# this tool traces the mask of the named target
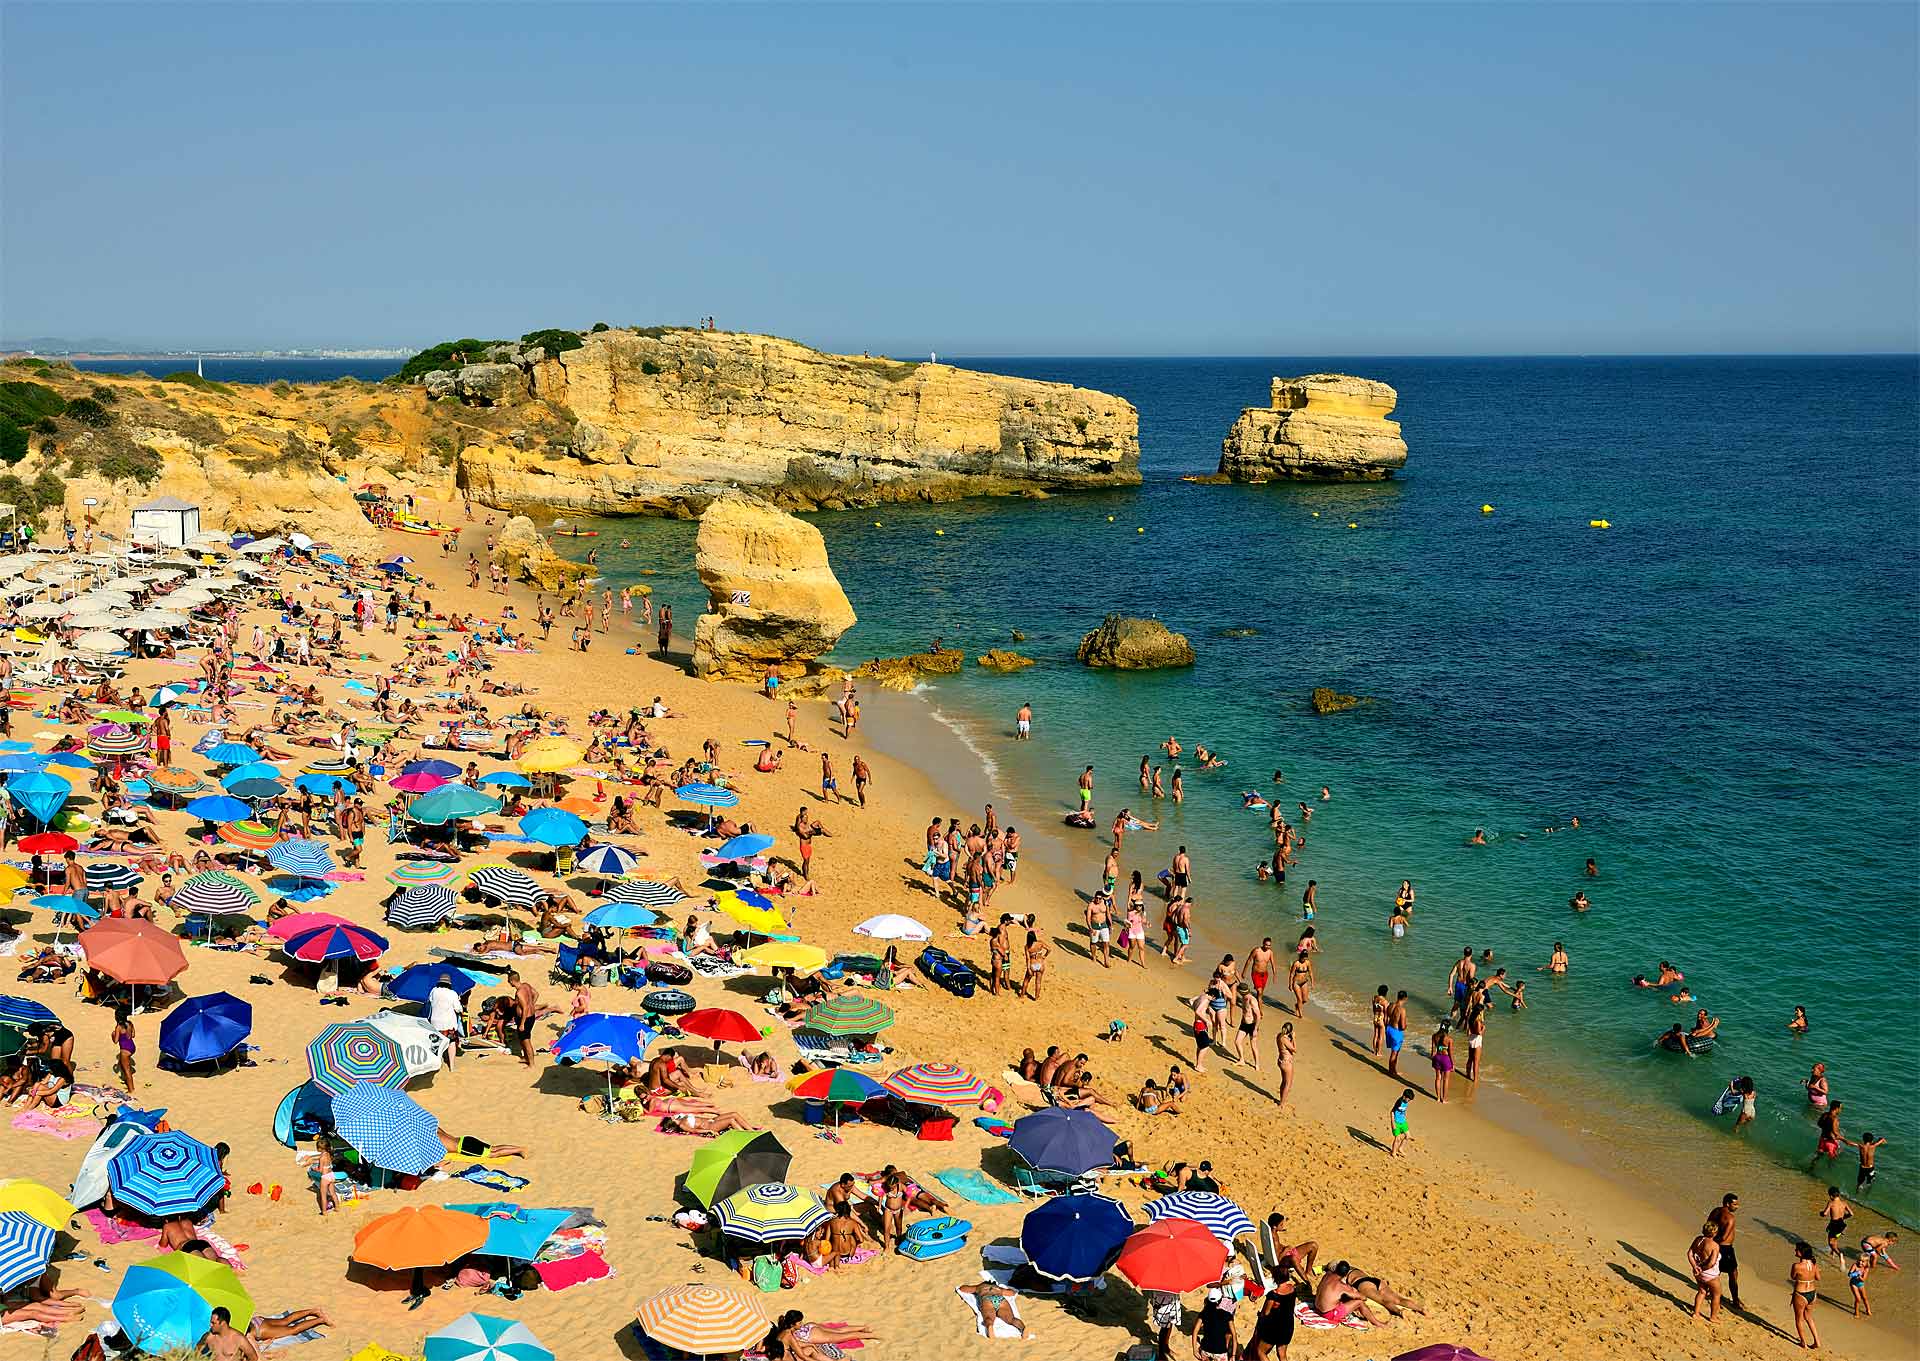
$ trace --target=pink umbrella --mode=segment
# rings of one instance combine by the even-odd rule
[[[427,793],[449,782],[445,778],[431,773],[422,771],[402,774],[389,781],[391,787],[409,793]]]
[[[1395,1356],[1391,1361],[1492,1361],[1476,1351],[1458,1344],[1441,1343],[1428,1345]]]
[[[285,940],[306,931],[329,925],[351,925],[347,919],[331,913],[317,911],[289,915],[275,920],[267,927],[267,933],[276,939]]]
[[[323,925],[300,935],[289,937],[284,946],[291,957],[308,962],[318,962],[349,957],[365,962],[378,958],[388,946],[386,939],[362,927],[349,923]]]

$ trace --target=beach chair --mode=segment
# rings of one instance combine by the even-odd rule
[[[1044,1197],[1064,1193],[1072,1187],[1075,1179],[1068,1174],[1036,1170],[1023,1165],[1016,1165],[1012,1172],[1013,1189],[1025,1195]]]
[[[579,949],[577,945],[562,944],[557,947],[555,960],[552,972],[559,981],[576,982],[582,977],[583,971],[579,962]]]

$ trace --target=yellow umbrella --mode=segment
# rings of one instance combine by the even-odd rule
[[[0,865],[0,893],[11,894],[30,883],[30,877],[24,872],[10,865]]]
[[[773,934],[787,929],[787,924],[777,911],[770,907],[758,907],[744,901],[731,891],[718,894],[716,904],[722,912],[752,932],[763,934]]]
[[[59,1194],[36,1182],[22,1178],[0,1179],[0,1212],[19,1212],[57,1231],[65,1229],[76,1211],[74,1206]]]
[[[584,748],[564,737],[548,736],[539,739],[528,745],[519,756],[517,763],[522,770],[530,773],[560,771],[578,763],[584,755]]]
[[[755,946],[741,953],[737,958],[755,967],[768,969],[785,968],[804,973],[820,969],[827,963],[828,957],[825,951],[818,947],[790,941],[770,941]]]

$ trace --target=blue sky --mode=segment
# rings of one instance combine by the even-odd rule
[[[418,344],[561,325],[717,321],[840,349],[911,354],[1294,354],[1912,350],[1918,347],[1916,9],[1913,5],[813,5],[39,5],[9,0],[0,20],[0,333],[199,345]]]

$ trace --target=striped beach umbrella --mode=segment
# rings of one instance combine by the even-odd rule
[[[386,876],[387,882],[397,885],[406,886],[425,884],[441,884],[467,872],[457,863],[438,863],[423,861],[408,861],[400,864]]]
[[[603,896],[609,902],[634,904],[656,908],[672,906],[687,899],[688,895],[675,885],[647,880],[619,880],[612,884]]]
[[[804,1099],[839,1105],[857,1105],[886,1094],[886,1089],[873,1079],[853,1069],[842,1067],[832,1067],[811,1072],[788,1082],[788,1089]]]
[[[555,1354],[543,1346],[524,1323],[471,1312],[424,1339],[424,1361],[554,1361]]]
[[[753,1186],[734,1193],[713,1206],[718,1226],[727,1235],[759,1243],[773,1243],[801,1240],[832,1217],[815,1191],[777,1182]]]
[[[300,773],[320,775],[350,775],[354,769],[354,763],[343,756],[333,756],[313,759],[302,766]]]
[[[98,757],[121,757],[145,752],[148,748],[148,740],[145,734],[121,727],[116,731],[112,731],[88,738],[88,750]]]
[[[629,874],[638,868],[640,858],[633,852],[616,844],[606,843],[593,846],[575,859],[575,864],[579,871],[609,878]]]
[[[453,892],[442,884],[426,883],[407,888],[386,908],[385,921],[409,930],[438,925],[456,908],[457,900]]]
[[[20,996],[0,995],[0,1026],[23,1028],[41,1022],[59,1023],[56,1013],[37,1000]]]
[[[291,839],[280,841],[268,849],[266,857],[269,863],[302,879],[321,879],[337,867],[327,846],[319,841]]]
[[[231,742],[222,742],[213,745],[200,754],[212,765],[236,766],[259,760],[261,755],[253,748],[243,743]]]
[[[323,925],[287,938],[283,947],[287,955],[304,962],[313,963],[349,959],[365,962],[378,958],[390,946],[387,938],[351,922]]]
[[[403,1086],[407,1077],[405,1060],[398,1043],[389,1035],[363,1021],[336,1023],[325,1028],[306,1048],[309,1070],[314,1085],[336,1097],[349,1091],[357,1082],[396,1087]]]
[[[259,894],[249,885],[232,873],[210,869],[194,875],[183,882],[175,893],[173,905],[178,911],[208,915],[236,915],[248,913],[261,902]]]
[[[736,806],[740,801],[738,792],[708,783],[697,782],[677,787],[674,791],[675,796],[685,802],[711,808],[726,808]]]
[[[150,788],[170,796],[176,797],[195,792],[203,788],[205,782],[198,776],[180,767],[168,766],[154,769],[146,774],[145,779]]]
[[[420,1174],[444,1160],[448,1151],[438,1136],[439,1124],[435,1117],[402,1091],[368,1082],[358,1083],[334,1099],[333,1107],[336,1132],[372,1165],[402,1174]]]
[[[509,866],[487,865],[475,870],[470,877],[470,885],[484,897],[493,899],[506,905],[530,909],[548,895],[537,882],[523,872]]]
[[[1208,1192],[1180,1191],[1149,1201],[1143,1211],[1151,1222],[1171,1218],[1187,1219],[1202,1224],[1230,1249],[1234,1238],[1255,1233],[1255,1226],[1249,1215],[1239,1206],[1224,1196]]]
[[[817,1004],[808,1010],[802,1024],[804,1028],[835,1036],[862,1036],[873,1035],[893,1025],[895,1017],[891,1008],[873,999],[856,996],[842,996]]]
[[[241,820],[223,824],[219,829],[219,839],[225,843],[256,852],[264,852],[278,842],[279,834],[265,824],[250,820]]]
[[[48,1267],[54,1243],[55,1229],[23,1212],[0,1212],[0,1294],[40,1277]]]
[[[977,1104],[984,1100],[989,1089],[983,1080],[957,1065],[939,1062],[924,1062],[900,1070],[884,1080],[882,1085],[889,1091],[905,1100],[936,1106]]]
[[[702,1283],[669,1288],[639,1304],[637,1314],[640,1330],[649,1338],[663,1345],[696,1356],[737,1353],[765,1339],[772,1327],[757,1301],[740,1292]]]
[[[214,1148],[178,1130],[139,1136],[120,1150],[108,1167],[109,1187],[117,1204],[157,1218],[194,1213],[204,1208],[222,1189],[226,1182]]]
[[[85,876],[89,890],[96,891],[129,889],[143,883],[143,877],[132,866],[117,862],[96,862],[85,866]]]

